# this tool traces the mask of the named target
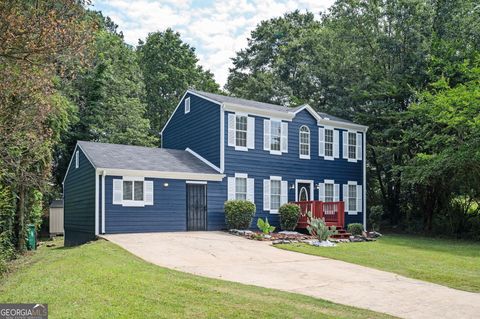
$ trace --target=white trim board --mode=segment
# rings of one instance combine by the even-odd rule
[[[295,179],[295,201],[298,201],[298,184],[301,183],[309,183],[310,185],[310,200],[314,200],[314,182],[313,180]]]
[[[215,170],[220,173],[221,171],[221,169],[203,157],[194,151],[189,148],[187,148],[184,150],[190,153],[206,164],[210,167],[214,169]]]
[[[97,168],[97,171],[101,171],[104,170],[106,175],[113,176],[136,176],[140,177],[161,178],[169,179],[190,180],[216,181],[222,181],[225,176],[224,174],[208,174],[198,173],[176,172],[153,171],[141,170],[113,169],[103,168]]]

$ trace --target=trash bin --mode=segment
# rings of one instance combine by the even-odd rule
[[[33,224],[28,224],[27,227],[27,246],[28,250],[36,250],[36,236],[35,225]]]

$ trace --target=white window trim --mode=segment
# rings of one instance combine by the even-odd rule
[[[298,194],[298,184],[303,183],[309,183],[310,185],[310,199],[308,200],[314,200],[314,181],[312,180],[296,179],[295,182],[295,201],[299,201]]]
[[[347,136],[347,157],[348,162],[352,162],[356,163],[357,161],[357,153],[358,141],[359,143],[358,138],[357,131],[349,130],[345,131],[347,132],[346,136]],[[349,140],[349,133],[351,133],[355,134],[356,143],[355,144],[355,158],[353,159],[349,157],[349,145],[350,147]]]
[[[75,153],[75,167],[76,169],[79,168],[79,153],[78,149]]]
[[[299,158],[302,159],[310,159],[311,157],[311,132],[310,128],[306,125],[302,125],[299,129]],[[308,155],[302,154],[301,153],[301,137],[302,131],[301,131],[303,127],[307,128],[308,132]]]
[[[324,146],[324,160],[334,160],[335,148],[334,138],[335,140],[335,129],[332,127],[325,126],[323,127],[324,131],[324,142],[323,140]],[[326,140],[326,136],[325,131],[327,130],[331,130],[332,132],[332,156],[326,156],[325,154],[326,146],[325,148]]]
[[[144,207],[149,205],[153,205],[153,203],[148,205],[145,199],[146,197],[146,182],[144,177],[132,176],[124,176],[121,178],[115,178],[112,180],[120,180],[122,184],[122,186],[124,181],[132,181],[130,182],[138,181],[142,181],[143,183],[143,200],[139,201],[140,200],[124,200],[123,197],[123,186],[122,189],[122,199],[121,203],[115,204],[112,205],[120,205],[124,207]],[[132,184],[132,192],[134,192],[134,187]],[[134,196],[134,193],[132,193],[132,196]],[[113,189],[113,184],[112,187]]]
[[[190,112],[191,108],[190,97],[187,97],[184,102],[184,113],[187,114]]]
[[[269,140],[270,150],[270,154],[275,155],[282,155],[282,150],[281,152],[282,144],[281,146],[282,140],[282,120],[278,119],[271,118],[269,119],[270,123],[270,129]],[[280,150],[273,150],[271,149],[272,141],[272,123],[274,122],[279,123],[280,125],[279,144],[279,146]]]
[[[348,208],[349,204],[347,201],[345,204],[345,211],[347,211],[348,215],[358,215],[357,198],[357,194],[355,198],[355,202],[356,210],[354,211],[350,211]],[[356,186],[359,184],[355,181],[348,181],[346,185],[348,185],[347,188],[347,192],[349,191],[348,188],[349,185],[353,185]],[[345,194],[342,195],[345,197]]]
[[[335,181],[333,180],[325,179],[324,182],[323,182],[326,187],[327,184],[332,185],[333,185],[333,201],[335,201]],[[325,197],[326,190],[325,192],[326,188],[325,186],[324,191],[325,193],[323,195],[325,203],[326,201],[325,199],[326,195]],[[320,199],[320,195],[319,193],[319,197]]]
[[[249,135],[248,128],[248,117],[249,117],[247,113],[242,113],[236,112],[235,114],[234,112],[235,127],[234,132],[235,130],[235,150],[238,151],[248,151],[248,133]],[[236,143],[236,134],[237,130],[236,125],[237,117],[246,117],[247,121],[246,126],[247,124],[246,137],[246,146],[237,146]]]
[[[270,179],[270,183],[272,180],[276,181],[280,181],[280,206],[282,206],[282,201],[281,203],[282,197],[282,182],[285,182],[282,178],[281,176],[270,176],[269,181]],[[269,212],[271,214],[279,214],[279,213],[278,209],[270,209]],[[271,197],[271,182],[270,184],[270,199]],[[288,183],[287,185],[287,197],[288,197]],[[270,203],[270,208],[271,206],[271,201]],[[287,198],[287,202],[288,202],[288,198]]]

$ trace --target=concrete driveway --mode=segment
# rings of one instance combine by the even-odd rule
[[[267,242],[253,241],[221,232],[182,232],[178,233],[154,233],[105,235],[104,238],[122,247],[143,259],[157,265],[193,274],[303,294],[357,307],[369,309],[405,318],[480,318],[480,294],[461,291],[434,284],[408,278],[394,274],[331,259],[281,250],[273,247]]]

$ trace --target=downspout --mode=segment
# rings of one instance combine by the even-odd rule
[[[102,172],[102,181],[101,185],[102,193],[102,205],[101,209],[102,227],[102,234],[106,233],[105,232],[105,180],[106,172],[104,169]]]
[[[367,222],[366,218],[367,212],[367,206],[366,204],[367,200],[367,196],[366,189],[367,191],[366,182],[366,155],[367,151],[366,136],[367,130],[365,130],[363,134],[363,185],[363,224],[365,232],[367,229]]]
[[[100,176],[98,171],[96,169],[95,172],[95,235],[99,235],[99,176]]]

